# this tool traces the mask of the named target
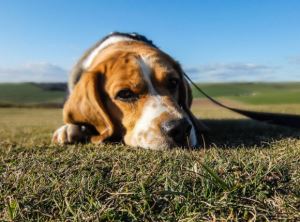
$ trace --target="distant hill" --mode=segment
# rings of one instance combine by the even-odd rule
[[[64,93],[67,89],[67,83],[32,83],[33,85],[38,86],[38,87],[44,89],[42,90],[57,91],[64,91]]]
[[[251,104],[300,104],[300,83],[220,83],[218,84],[198,84],[202,89],[210,95],[216,98],[225,98]],[[66,93],[67,87],[66,83],[2,83],[0,86],[0,106],[26,106],[61,107],[66,97]],[[203,96],[192,87],[194,98],[203,98]]]
[[[0,85],[0,106],[40,106],[57,107],[61,107],[65,99],[66,93],[66,83],[40,83],[42,84],[36,83],[4,83]]]

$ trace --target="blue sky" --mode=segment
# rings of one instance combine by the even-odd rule
[[[100,38],[113,31],[138,32],[153,40],[157,45],[177,59],[194,80],[204,82],[243,81],[300,81],[300,1],[294,0],[211,0],[179,1],[155,0],[150,1],[142,0],[109,0],[105,1],[53,0],[0,0],[0,82],[39,81],[65,81],[69,70],[84,51]]]

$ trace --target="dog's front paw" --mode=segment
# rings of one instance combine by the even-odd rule
[[[70,144],[74,143],[83,142],[87,141],[88,137],[89,137],[85,130],[84,126],[77,125],[71,124],[65,124],[56,130],[53,135],[52,140],[53,143],[62,144]]]

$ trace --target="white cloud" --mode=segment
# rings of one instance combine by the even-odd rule
[[[271,77],[274,72],[279,68],[277,67],[273,67],[264,65],[248,63],[226,63],[228,64],[220,63],[210,64],[202,65],[196,68],[187,68],[186,71],[195,81],[206,81],[210,82],[233,81],[272,81]]]
[[[300,56],[292,56],[288,57],[288,59],[289,63],[297,65],[300,65]]]
[[[34,64],[28,64],[20,67],[12,68],[0,68],[0,82],[66,82],[67,80],[67,70],[59,66],[53,64],[47,63],[38,63]]]
[[[271,66],[249,63],[217,63],[213,64],[207,64],[185,69],[186,73],[195,81],[202,82],[223,82],[246,81],[273,81],[296,80],[300,78],[299,74],[292,74],[281,76],[277,71],[281,68]],[[60,66],[48,63],[37,63],[33,64],[30,64],[14,68],[0,68],[0,82],[66,82],[68,77],[68,71]],[[300,57],[299,59],[299,65],[300,63]]]

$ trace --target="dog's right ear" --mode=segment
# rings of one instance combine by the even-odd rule
[[[192,91],[190,86],[186,78],[185,79],[185,74],[182,68],[179,63],[175,62],[175,66],[174,66],[177,71],[181,76],[181,83],[180,81],[179,89],[181,93],[179,100],[179,104],[184,110],[189,117],[193,124],[196,130],[196,134],[197,140],[199,144],[198,144],[199,146],[202,140],[202,145],[205,146],[204,135],[208,132],[208,128],[198,119],[196,117],[191,111],[192,99],[193,101]]]
[[[114,127],[110,118],[105,109],[103,101],[105,99],[105,95],[102,94],[101,85],[101,79],[105,77],[102,73],[96,72],[87,72],[82,74],[80,79],[74,88],[64,106],[63,112],[64,122],[72,124],[85,124],[92,125],[98,131],[99,135],[91,137],[91,141],[94,143],[100,143],[111,136],[114,131]]]

